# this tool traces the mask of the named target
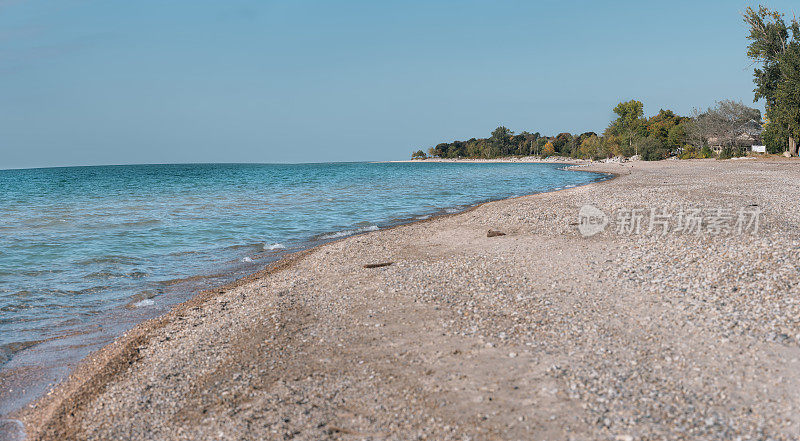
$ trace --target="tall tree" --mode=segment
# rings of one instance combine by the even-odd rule
[[[654,115],[645,122],[645,128],[648,136],[651,136],[656,138],[667,147],[673,147],[670,144],[670,131],[674,128],[682,123],[684,118],[675,114],[673,111],[661,109],[658,114]],[[675,135],[677,132],[673,132]]]
[[[782,14],[760,5],[758,10],[748,7],[744,14],[744,20],[750,27],[747,55],[761,66],[754,70],[754,100],[765,99],[769,125],[777,125],[764,130],[768,134],[783,135],[790,152],[797,155],[796,139],[800,138],[800,120],[795,103],[799,100],[800,72],[797,68],[798,58],[800,54],[800,25],[796,19],[787,26]]]
[[[635,154],[634,140],[641,135],[644,127],[643,110],[643,103],[636,100],[630,100],[630,101],[619,103],[613,110],[618,117],[614,120],[606,130],[606,136],[618,136],[629,148],[633,148]]]
[[[556,152],[564,156],[570,156],[572,153],[573,137],[570,133],[564,132],[557,135],[553,141],[553,145]]]
[[[492,132],[491,137],[493,148],[499,150],[500,154],[507,155],[509,152],[510,139],[513,134],[513,132],[504,126],[499,126]]]
[[[780,121],[786,125],[789,137],[788,145],[790,153],[794,155],[798,155],[798,149],[797,140],[800,139],[800,41],[792,41],[783,56],[780,64],[781,80],[778,84],[775,95],[777,104],[778,102],[776,113]]]

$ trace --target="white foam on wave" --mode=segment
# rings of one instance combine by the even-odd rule
[[[242,258],[241,261],[245,263],[251,262],[253,261],[250,257],[246,256]]]
[[[138,308],[143,307],[154,306],[155,302],[151,299],[145,299],[135,303],[134,306]]]
[[[272,244],[266,244],[263,246],[263,250],[268,251],[270,251],[280,249],[284,249],[286,248],[283,244],[279,243],[274,243]]]
[[[330,239],[334,239],[356,234],[379,230],[379,227],[375,225],[354,229],[341,231],[323,235],[319,238],[325,240]]]
[[[451,214],[456,213],[461,211],[461,209],[459,208],[446,208],[444,211],[447,213]]]
[[[419,216],[416,216],[415,219],[419,220],[423,220],[428,219],[432,216],[429,215],[423,215]]]

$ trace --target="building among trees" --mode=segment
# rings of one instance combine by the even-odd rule
[[[731,138],[727,139],[721,136],[711,137],[707,141],[710,148],[716,153],[722,152],[724,148],[729,146],[747,152],[754,152],[765,153],[759,147],[763,147],[763,137],[762,139],[763,126],[759,121],[753,120],[749,120],[736,129]],[[756,146],[756,151],[752,148]]]

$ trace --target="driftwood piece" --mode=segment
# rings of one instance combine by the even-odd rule
[[[383,263],[364,264],[363,267],[368,269],[372,268],[376,268],[388,266],[393,264],[395,262],[381,262]]]
[[[491,237],[504,236],[505,234],[505,233],[498,231],[489,229],[487,233],[487,237]]]

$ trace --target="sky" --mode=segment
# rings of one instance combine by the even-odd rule
[[[620,100],[639,99],[650,116],[663,107],[684,115],[725,98],[753,103],[752,63],[746,58],[747,30],[740,13],[755,2],[732,0],[676,0],[668,2],[547,0],[541,1],[410,1],[90,0],[0,0],[0,168],[153,163],[241,162],[258,163],[352,161],[407,159],[411,151],[458,139],[485,137],[497,126],[543,134],[603,132]],[[787,14],[800,13],[796,0],[762,2]]]

